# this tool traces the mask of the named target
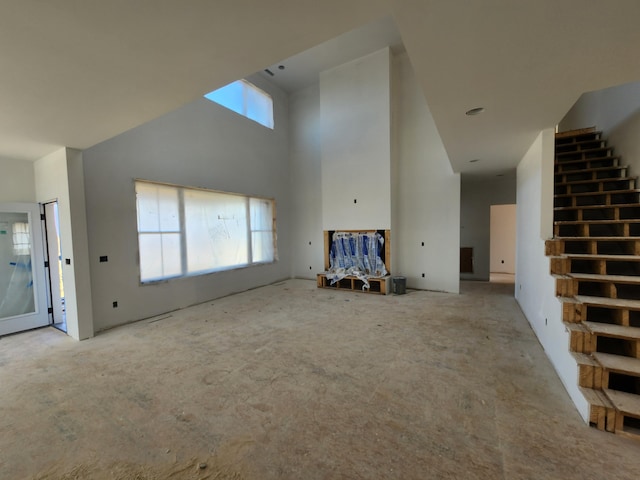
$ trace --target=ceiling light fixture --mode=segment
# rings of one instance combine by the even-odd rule
[[[280,70],[284,70],[285,68],[285,66],[283,65],[279,65],[278,68]]]
[[[484,107],[475,107],[477,108],[473,108],[465,112],[466,115],[470,116],[477,115],[484,112]]]

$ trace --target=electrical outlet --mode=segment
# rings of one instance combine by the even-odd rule
[[[113,301],[112,304],[113,308],[117,308],[118,307],[118,303],[117,301]]]
[[[423,273],[421,274],[422,278],[425,278],[425,273]]]
[[[424,248],[425,243],[423,242],[421,242],[421,246],[423,246]]]
[[[108,262],[108,256],[104,255],[99,257],[99,261],[102,263],[103,262]]]

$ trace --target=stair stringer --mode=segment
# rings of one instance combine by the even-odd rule
[[[520,162],[517,169],[517,227],[518,249],[516,273],[515,298],[550,362],[578,412],[586,423],[589,418],[589,404],[579,388],[579,380],[578,367],[569,350],[569,335],[562,321],[562,304],[555,294],[555,279],[549,274],[548,259],[545,255],[545,239],[553,234],[553,214],[554,134],[552,129],[542,130]]]

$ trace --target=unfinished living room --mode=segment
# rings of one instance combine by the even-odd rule
[[[388,0],[242,2],[91,2],[26,0],[1,4],[0,56],[9,71],[0,85],[0,293],[0,478],[5,479],[486,479],[635,479],[640,468],[640,324],[640,296],[633,289],[640,271],[605,271],[615,261],[640,262],[634,236],[640,232],[640,200],[632,175],[640,170],[639,126],[640,68],[635,60],[640,4],[608,1],[606,11],[585,11],[578,0],[514,4],[505,0],[467,2]],[[612,217],[592,219],[588,209]],[[625,371],[605,365],[612,357]]]

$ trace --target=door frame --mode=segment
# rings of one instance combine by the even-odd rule
[[[40,205],[36,203],[0,203],[0,213],[27,213],[30,230],[31,266],[33,283],[34,305],[34,312],[0,319],[0,336],[50,325],[48,309],[44,255],[44,251]]]

